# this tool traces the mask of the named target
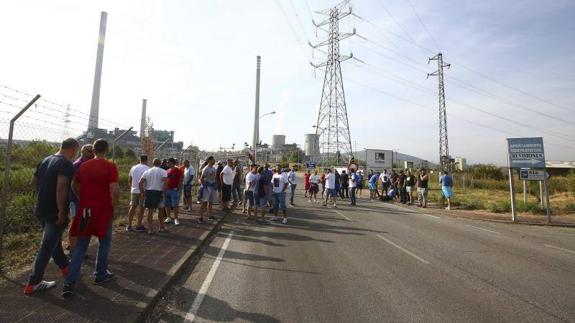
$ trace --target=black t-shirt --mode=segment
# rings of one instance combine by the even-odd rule
[[[414,186],[416,181],[416,179],[414,175],[409,175],[407,176],[406,177],[406,186]]]
[[[405,179],[406,181],[406,176],[404,174],[400,174],[398,177],[398,186],[403,187],[404,185]]]
[[[340,182],[342,186],[348,186],[349,184],[349,178],[347,173],[342,173],[340,176]]]
[[[45,158],[38,166],[34,175],[37,177],[37,185],[36,189],[37,195],[37,201],[35,213],[37,217],[47,220],[53,221],[57,220],[58,208],[56,197],[57,185],[58,176],[64,176],[68,178],[71,183],[74,173],[73,163],[61,155],[53,155]]]

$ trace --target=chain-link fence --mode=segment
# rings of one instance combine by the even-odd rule
[[[112,144],[115,138],[126,131],[119,130],[130,128],[112,121],[100,119],[100,124],[104,127],[114,129],[110,131],[100,129],[100,133],[90,133],[86,131],[89,118],[88,114],[54,102],[5,86],[0,85],[0,157],[4,162],[0,168],[4,178],[0,203],[0,269],[4,271],[17,268],[31,261],[42,235],[41,228],[34,214],[35,196],[32,180],[37,166],[44,158],[57,152],[63,139],[71,137],[78,139],[81,144],[90,143],[96,138],[103,137]],[[125,192],[129,167],[137,161],[137,157],[140,152],[139,141],[117,141],[115,159],[121,174],[121,184]]]

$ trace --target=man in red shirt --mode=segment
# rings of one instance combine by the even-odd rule
[[[177,227],[180,223],[178,218],[179,210],[179,193],[181,189],[183,180],[183,174],[176,166],[176,161],[173,157],[168,160],[167,181],[167,188],[165,192],[165,208],[167,217],[164,223],[168,224],[173,222]],[[173,220],[170,214],[171,209],[174,213]]]
[[[70,235],[78,237],[77,242],[72,254],[72,258],[62,291],[62,296],[69,296],[73,293],[74,285],[80,272],[80,268],[92,236],[98,237],[99,243],[94,284],[101,284],[113,279],[114,275],[108,271],[108,256],[111,248],[113,209],[117,204],[119,197],[118,171],[116,165],[105,159],[109,146],[105,139],[97,139],[94,144],[95,159],[85,161],[75,175],[72,185],[73,190],[80,200],[79,207],[70,229]]]

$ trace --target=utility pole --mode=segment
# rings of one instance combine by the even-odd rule
[[[259,113],[260,89],[260,78],[261,60],[261,56],[257,56],[256,79],[256,90],[255,107],[254,124],[253,139],[254,159],[254,163],[258,164],[257,163],[257,148],[259,141],[259,121],[260,117]]]
[[[435,59],[438,63],[438,70],[432,73],[427,75],[427,77],[432,76],[438,76],[439,84],[439,156],[440,168],[443,170],[451,171],[451,165],[448,142],[447,121],[446,103],[445,99],[444,80],[444,75],[443,68],[445,67],[450,68],[451,64],[444,63],[442,54],[441,52],[429,59],[428,64]]]
[[[339,42],[356,34],[355,28],[352,33],[340,33],[339,28],[340,20],[352,14],[351,6],[345,10],[350,0],[346,0],[334,7],[315,12],[328,18],[318,23],[312,21],[315,27],[328,33],[327,38],[316,44],[309,44],[312,48],[326,54],[326,60],[318,64],[310,63],[315,68],[325,68],[325,73],[319,111],[315,127],[316,134],[319,138],[319,147],[325,161],[330,161],[330,157],[335,154],[337,164],[341,164],[341,154],[345,153],[352,157],[353,149],[351,140],[341,68],[341,62],[353,58],[353,54],[346,56],[340,55]],[[327,52],[318,48],[327,47]],[[324,29],[323,26],[329,26],[329,30]]]

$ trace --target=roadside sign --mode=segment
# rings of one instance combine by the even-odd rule
[[[546,180],[549,178],[549,174],[544,170],[540,169],[521,169],[519,172],[520,177],[519,175],[520,180],[525,180],[542,181]]]
[[[316,168],[316,164],[311,162],[307,162],[309,163],[306,163],[306,168],[309,169],[314,169]]]
[[[507,138],[508,143],[509,163],[509,168],[545,168],[545,159],[543,142],[543,138],[539,137],[532,138]]]

